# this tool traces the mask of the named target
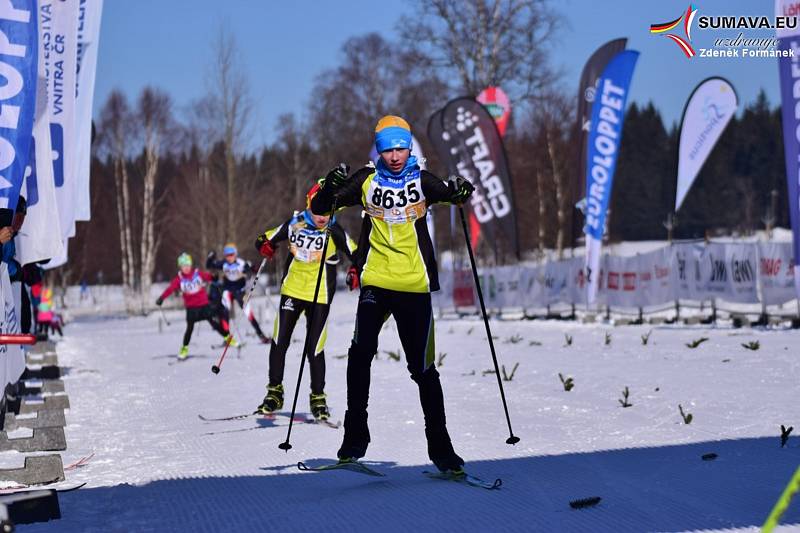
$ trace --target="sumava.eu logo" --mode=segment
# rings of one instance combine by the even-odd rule
[[[650,33],[661,35],[672,40],[689,59],[696,55],[691,43],[691,27],[698,10],[695,6],[690,4],[687,10],[674,20],[667,22],[650,25]],[[683,36],[678,34],[682,32]]]

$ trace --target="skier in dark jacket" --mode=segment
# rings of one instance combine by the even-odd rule
[[[439,290],[436,260],[426,222],[427,208],[436,203],[461,204],[469,198],[475,188],[466,180],[448,183],[421,169],[410,152],[412,138],[409,124],[400,117],[386,116],[379,121],[375,130],[376,148],[380,157],[375,167],[364,167],[348,177],[337,168],[329,173],[319,194],[310,203],[314,214],[330,214],[335,196],[337,209],[357,205],[366,211],[359,241],[361,290],[357,312],[355,330],[348,356],[347,377],[347,410],[344,423],[345,435],[337,455],[343,463],[364,457],[370,440],[367,417],[371,362],[377,351],[379,333],[387,316],[394,316],[411,377],[418,385],[424,417],[429,456],[440,471],[463,475],[463,461],[454,450],[447,430],[442,387],[435,365],[434,324],[430,292]]]
[[[247,276],[256,272],[252,264],[238,256],[238,251],[235,244],[229,243],[223,247],[224,260],[217,260],[215,251],[209,252],[206,262],[206,268],[221,271],[223,277],[222,284],[223,291],[222,296],[222,304],[230,317],[234,300],[238,304],[245,314],[262,343],[269,343],[270,339],[264,335],[256,319],[248,301],[246,305],[244,301]]]

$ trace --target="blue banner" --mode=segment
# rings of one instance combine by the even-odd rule
[[[601,245],[605,227],[606,214],[612,191],[613,178],[622,135],[625,108],[631,80],[639,53],[632,50],[625,50],[615,55],[606,66],[598,82],[593,105],[587,147],[586,180],[586,217],[584,231],[586,235],[586,255],[587,303],[593,303],[597,292],[598,284]]]
[[[610,61],[599,80],[592,112],[591,126],[587,148],[587,170],[586,179],[587,211],[585,232],[597,239],[602,239],[606,213],[611,194],[614,172],[622,134],[625,108],[629,88],[634,69],[639,53],[631,50],[626,50],[619,53]]]
[[[31,143],[36,101],[36,88],[38,61],[38,38],[36,0],[16,0],[0,4],[0,69],[0,165],[0,208],[16,209],[22,183],[31,153]]]
[[[782,117],[784,148],[787,177],[790,219],[793,235],[793,246],[795,285],[800,298],[800,164],[798,160],[800,156],[800,117],[797,113],[800,107],[800,64],[798,64],[800,51],[800,35],[779,38],[778,44],[779,50],[794,50],[794,57],[778,58],[782,105]]]
[[[38,183],[38,178],[36,160],[36,144],[35,137],[32,136],[31,140],[28,170],[31,173],[26,177],[27,203],[28,210],[39,203]]]

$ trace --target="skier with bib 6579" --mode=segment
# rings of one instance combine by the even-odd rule
[[[355,259],[356,244],[336,220],[329,221],[329,215],[313,215],[309,207],[312,199],[320,191],[320,185],[316,184],[307,192],[307,209],[301,212],[295,212],[290,219],[276,228],[270,229],[258,237],[255,245],[263,257],[272,258],[278,243],[289,240],[289,247],[280,294],[279,313],[276,317],[269,357],[269,372],[267,393],[257,411],[264,414],[269,414],[283,407],[284,399],[283,379],[286,355],[295,325],[302,314],[306,315],[307,344],[311,349],[307,356],[309,362],[311,381],[310,408],[315,419],[327,420],[330,415],[324,390],[325,382],[325,367],[324,350],[327,334],[327,318],[335,291],[338,250],[342,251],[353,264]],[[321,261],[325,261],[325,269],[316,303],[317,307],[311,319],[314,302],[314,289]],[[326,231],[330,231],[331,241],[327,244],[326,257],[322,257]],[[357,287],[357,277],[350,274],[348,284],[352,290]]]

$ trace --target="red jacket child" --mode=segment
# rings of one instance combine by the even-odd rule
[[[189,344],[195,323],[201,321],[208,321],[211,325],[225,340],[228,346],[238,346],[237,342],[230,334],[227,324],[223,325],[210,305],[205,286],[213,280],[212,275],[193,267],[191,255],[183,252],[178,258],[179,273],[156,301],[157,306],[162,305],[165,298],[177,290],[181,291],[186,311],[186,328],[183,339],[183,344],[177,357],[181,360],[188,358]]]
[[[160,300],[164,300],[176,290],[180,290],[186,309],[204,307],[209,304],[206,287],[213,279],[212,275],[206,271],[202,271],[196,268],[193,268],[186,274],[182,271],[172,280],[170,284],[160,296]]]

